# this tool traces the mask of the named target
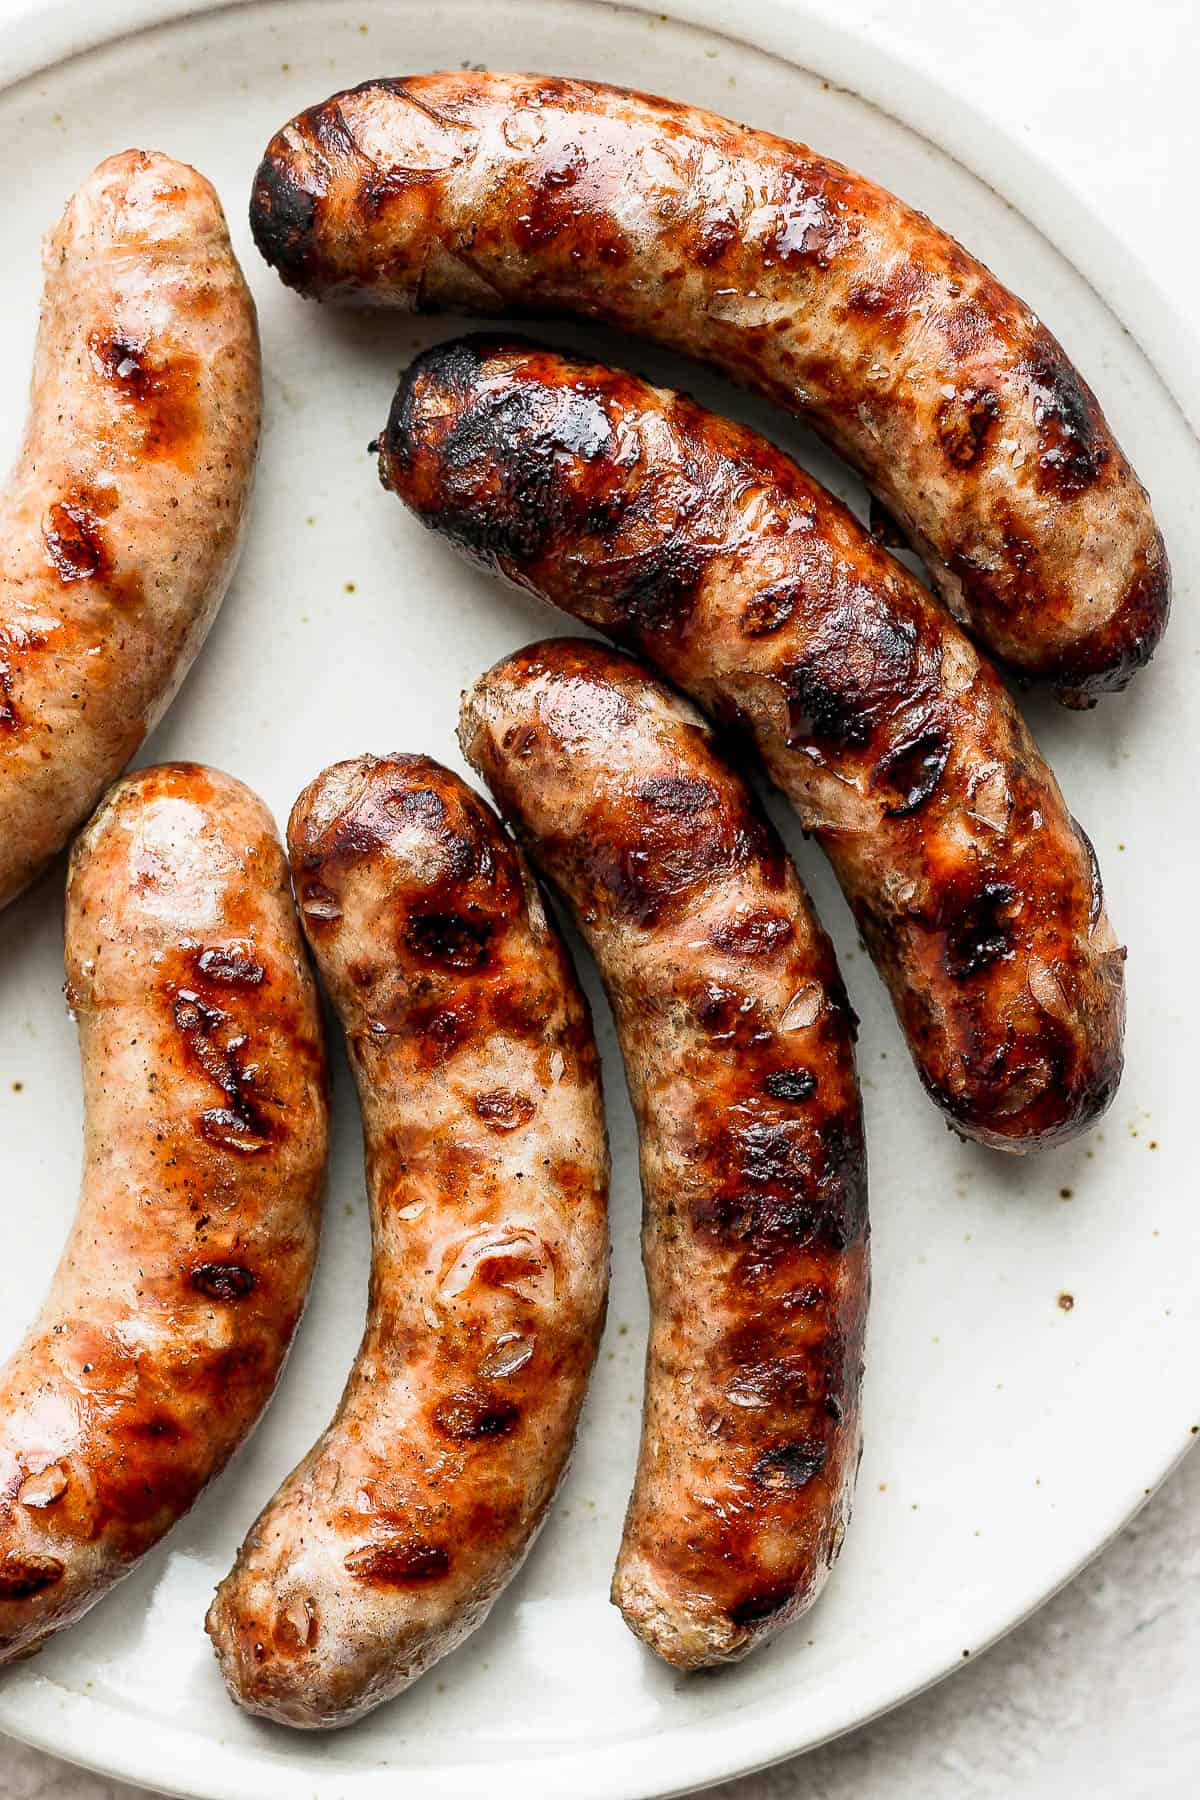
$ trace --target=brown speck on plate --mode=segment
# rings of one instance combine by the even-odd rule
[[[1063,1292],[1058,1295],[1057,1303],[1060,1309],[1066,1312],[1070,1312],[1073,1308],[1075,1303],[1074,1296],[1067,1292]]]

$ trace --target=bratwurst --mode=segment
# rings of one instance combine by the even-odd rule
[[[644,1205],[643,1249],[651,1312],[641,1453],[612,1592],[630,1628],[671,1665],[689,1669],[741,1658],[814,1601],[843,1542],[860,1451],[859,1395],[869,1281],[865,1153],[853,1051],[853,1020],[832,952],[783,847],[689,705],[630,659],[590,641],[535,644],[496,665],[463,700],[462,749],[487,780],[504,814],[572,910],[596,959],[613,1007],[639,1131]]]
[[[408,308],[573,313],[661,342],[705,361],[804,417],[855,466],[927,562],[942,597],[981,640],[1026,677],[1046,677],[1073,706],[1123,685],[1153,651],[1167,619],[1169,564],[1146,497],[1088,388],[1046,326],[955,241],[882,188],[801,146],[685,105],[580,80],[458,71],[367,82],[299,115],[271,141],[254,184],[250,217],[258,246],[288,284],[313,297]]]
[[[1064,1140],[1095,1120],[1112,1098],[1121,1072],[1124,1011],[1123,956],[1106,917],[1096,859],[998,676],[916,579],[881,549],[843,506],[759,435],[619,371],[516,342],[466,339],[427,351],[403,377],[380,446],[380,477],[429,525],[470,555],[646,656],[720,720],[742,728],[831,860],[893,1001],[924,1085],[958,1132],[1015,1152]]]
[[[305,1302],[315,1261],[328,1132],[325,1066],[316,994],[297,923],[282,848],[264,805],[240,783],[211,769],[179,763],[141,771],[117,783],[73,849],[67,895],[66,988],[79,1025],[86,1111],[83,1184],[77,1219],[45,1304],[25,1341],[0,1373],[0,1663],[19,1657],[83,1614],[164,1535],[244,1440],[273,1391]]]
[[[11,900],[64,845],[164,712],[201,646],[230,580],[239,548],[258,444],[261,375],[255,314],[215,191],[194,169],[160,154],[129,150],[102,163],[73,198],[43,251],[46,275],[27,429],[14,472],[0,502],[0,906]]]
[[[489,808],[456,776],[423,756],[365,757],[327,769],[298,799],[288,830],[293,872],[306,933],[345,1030],[363,1108],[374,1259],[366,1332],[334,1422],[260,1515],[209,1613],[208,1625],[231,1696],[249,1711],[301,1728],[344,1726],[402,1690],[479,1625],[528,1552],[564,1472],[602,1325],[607,1287],[607,1151],[597,1059],[587,1004],[525,864]]]

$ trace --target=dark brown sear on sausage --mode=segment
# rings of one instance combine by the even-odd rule
[[[716,717],[746,733],[833,865],[893,1001],[923,1083],[958,1132],[1016,1152],[1065,1139],[1093,1122],[1111,1101],[1121,1074],[1124,1013],[1123,956],[1106,917],[1094,854],[998,676],[915,578],[880,547],[841,504],[758,434],[622,372],[511,340],[465,339],[427,351],[404,375],[380,444],[380,477],[430,526],[474,558],[645,655]]]
[[[231,1696],[248,1711],[300,1728],[342,1727],[399,1693],[479,1626],[525,1557],[564,1474],[602,1325],[607,1287],[607,1151],[598,1065],[587,1004],[525,862],[490,809],[455,775],[424,756],[362,757],[327,769],[298,799],[288,828],[293,875],[306,933],[346,1035],[362,1108],[374,1247],[366,1331],[334,1421],[260,1515],[212,1605],[207,1623]]]
[[[684,351],[801,415],[853,464],[927,564],[942,598],[993,653],[1077,707],[1123,685],[1153,654],[1169,613],[1169,563],[1146,496],[1087,385],[1047,326],[957,242],[884,189],[806,147],[686,105],[595,83],[534,75],[455,71],[367,82],[302,113],[270,142],[254,183],[250,218],[258,247],[288,285],[320,299],[427,310],[576,314]]]
[[[853,1021],[832,952],[784,849],[688,703],[627,657],[595,643],[573,640],[536,644],[502,661],[465,696],[459,737],[514,829],[571,909],[599,965],[614,1011],[639,1130],[651,1327],[640,1460],[612,1592],[629,1626],[669,1663],[688,1669],[738,1658],[786,1624],[815,1599],[843,1542],[860,1448],[859,1395],[869,1277],[865,1153],[853,1051]]]
[[[45,1303],[24,1342],[0,1372],[0,1664],[24,1655],[85,1612],[175,1525],[243,1441],[271,1396],[306,1300],[317,1251],[320,1197],[328,1146],[328,1102],[319,1012],[275,826],[261,801],[235,779],[199,765],[173,764],[139,771],[114,786],[72,850],[66,912],[66,991],[78,1021],[86,1108],[83,1177],[78,1215]]]

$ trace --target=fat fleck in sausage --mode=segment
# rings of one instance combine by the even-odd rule
[[[315,297],[412,308],[576,313],[684,350],[804,416],[857,468],[927,561],[943,598],[983,642],[1025,676],[1048,678],[1070,705],[1122,686],[1153,651],[1167,619],[1169,564],[1144,491],[1111,434],[1095,398],[1047,327],[953,240],[883,189],[805,148],[694,108],[589,82],[465,71],[368,82],[300,115],[271,141],[253,187],[251,219],[258,246],[288,284]]]
[[[486,778],[502,810],[575,913],[612,999],[639,1130],[651,1327],[640,1460],[612,1592],[630,1627],[669,1663],[688,1669],[742,1657],[813,1602],[843,1541],[859,1454],[859,1396],[868,1277],[865,1153],[852,1049],[853,1021],[831,949],[781,844],[731,770],[717,758],[700,716],[634,662],[597,644],[575,640],[537,644],[502,661],[465,698],[460,733],[465,753]]]
[[[293,871],[306,931],[346,1032],[363,1111],[373,1232],[373,1262],[367,1330],[334,1422],[259,1517],[210,1611],[208,1626],[232,1697],[248,1710],[296,1727],[344,1726],[401,1691],[480,1624],[528,1551],[564,1472],[601,1328],[607,1287],[606,1203],[608,1164],[598,1066],[587,1005],[525,865],[490,810],[453,774],[422,756],[365,757],[327,769],[299,798],[288,829]]]
[[[467,339],[426,352],[403,377],[380,448],[380,476],[424,521],[474,557],[647,656],[713,714],[749,732],[771,773],[830,857],[892,998],[924,1084],[956,1130],[999,1148],[1019,1151],[1066,1139],[1104,1111],[1120,1079],[1124,1014],[1123,956],[1105,914],[1096,859],[999,678],[913,576],[878,547],[847,510],[760,436],[621,372],[519,343]]]
[[[45,248],[46,277],[26,437],[0,507],[0,906],[12,899],[65,843],[164,712],[207,634],[235,566],[257,448],[260,405],[259,352],[254,307],[233,253],[217,194],[194,169],[161,155],[130,150],[101,164],[71,201]]]
[[[179,763],[141,771],[118,783],[73,848],[67,898],[66,988],[79,1025],[86,1112],[82,1192],[77,1218],[45,1305],[25,1341],[0,1373],[0,1664],[23,1655],[85,1612],[163,1536],[244,1440],[272,1393],[305,1301],[316,1254],[328,1121],[319,1015],[277,834],[262,803],[238,782],[211,769]]]

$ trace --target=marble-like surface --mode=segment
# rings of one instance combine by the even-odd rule
[[[1200,1662],[1200,1458],[1190,1458],[1124,1533],[1073,1585],[994,1649],[909,1706],[808,1757],[710,1791],[709,1800],[1009,1800],[1071,1800],[1092,1793],[1129,1800],[1164,1800],[1195,1791],[1200,1751],[1200,1720],[1190,1676]],[[1195,232],[1177,229],[1181,218],[1194,215],[1194,171],[1200,162],[1200,113],[1192,94],[1200,60],[1193,0],[1148,0],[1131,27],[1128,6],[1110,0],[972,0],[966,30],[960,0],[840,0],[840,17],[934,65],[1056,162],[1141,258],[1183,293],[1196,292],[1200,255]],[[0,1800],[144,1800],[144,1794],[0,1739]]]

